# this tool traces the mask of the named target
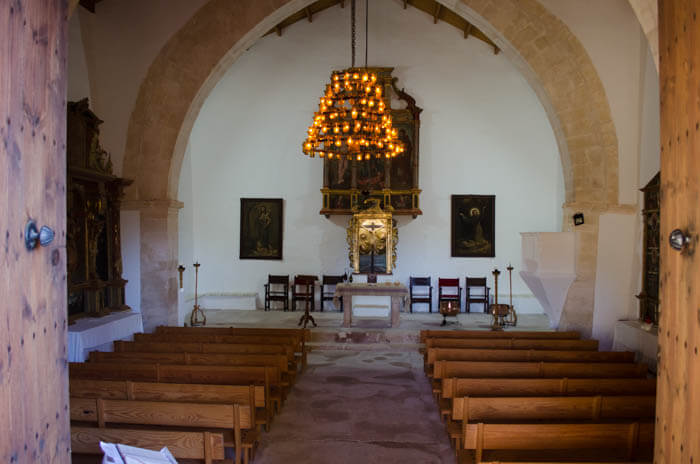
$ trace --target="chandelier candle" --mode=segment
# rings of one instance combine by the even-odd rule
[[[355,46],[355,8],[352,0],[352,39],[351,43],[353,60],[351,68],[332,72],[330,83],[326,85],[324,93],[319,102],[319,109],[314,115],[313,124],[309,127],[307,137],[302,146],[302,152],[310,157],[317,155],[321,158],[343,158],[359,161],[375,158],[394,158],[405,151],[404,144],[398,138],[398,131],[392,124],[390,100],[385,98],[382,86],[377,83],[377,75],[367,69],[366,60],[364,68],[354,66]]]

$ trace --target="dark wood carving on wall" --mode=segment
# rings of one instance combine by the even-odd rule
[[[643,242],[643,257],[642,290],[638,296],[640,307],[640,320],[658,325],[659,317],[659,279],[660,257],[660,176],[658,172],[641,191],[644,193],[644,208],[642,212],[644,221]]]
[[[127,281],[122,278],[122,266],[120,236],[120,204],[124,188],[132,182],[113,175],[110,156],[101,147],[99,141],[99,126],[102,122],[89,108],[87,98],[77,102],[69,102],[67,114],[67,187],[67,251],[68,281],[68,312],[71,319],[83,316],[101,316],[111,312],[130,309],[125,303],[124,293]]]
[[[392,159],[374,159],[367,161],[359,161],[343,159],[324,159],[321,215],[352,215],[354,210],[360,209],[367,198],[377,198],[382,208],[393,207],[393,215],[410,215],[414,217],[422,213],[419,204],[419,196],[421,191],[418,186],[420,114],[423,110],[417,106],[415,99],[396,86],[397,78],[392,77],[393,68],[389,67],[368,68],[377,75],[384,88],[383,94],[387,100],[394,95],[406,108],[397,108],[397,101],[391,102],[393,123],[406,147],[405,154]]]

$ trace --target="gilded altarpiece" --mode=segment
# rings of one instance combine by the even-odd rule
[[[68,102],[67,127],[67,253],[68,311],[70,319],[85,316],[100,316],[115,311],[131,309],[125,304],[125,286],[127,281],[122,278],[122,266],[120,236],[120,204],[124,189],[132,181],[113,176],[111,158],[101,147],[99,141],[99,126],[102,122],[89,108],[87,98],[77,102]]]
[[[349,215],[361,208],[365,201],[371,198],[378,200],[381,208],[392,207],[394,215],[410,215],[414,217],[421,214],[419,199],[421,191],[418,186],[419,172],[419,137],[421,108],[417,106],[415,100],[403,90],[399,90],[396,84],[397,78],[392,77],[393,67],[376,67],[368,69],[377,74],[378,80],[382,85],[385,100],[391,99],[391,113],[394,127],[398,129],[399,137],[405,146],[405,152],[400,156],[389,159],[382,158],[359,161],[337,158],[324,160],[321,215]],[[396,108],[399,104],[406,107]]]

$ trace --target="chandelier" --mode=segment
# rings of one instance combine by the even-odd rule
[[[355,0],[351,0],[351,39],[352,61],[351,67],[345,70],[332,72],[330,83],[326,85],[324,93],[320,98],[319,109],[315,114],[306,139],[302,145],[302,152],[310,157],[317,155],[321,158],[343,158],[360,161],[375,158],[393,158],[404,152],[405,146],[398,138],[398,131],[392,124],[390,101],[383,93],[382,84],[377,82],[377,74],[367,69],[367,39],[365,53],[365,67],[355,67]],[[367,33],[367,14],[368,2],[366,2],[366,35]]]

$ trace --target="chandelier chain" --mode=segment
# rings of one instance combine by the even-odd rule
[[[355,67],[355,59],[356,37],[356,0],[351,0],[351,59],[352,67]]]
[[[366,0],[365,5],[365,11],[366,15],[365,20],[365,68],[369,67],[368,66],[368,43],[369,39],[368,34],[368,7],[369,9],[368,2],[370,0]]]

